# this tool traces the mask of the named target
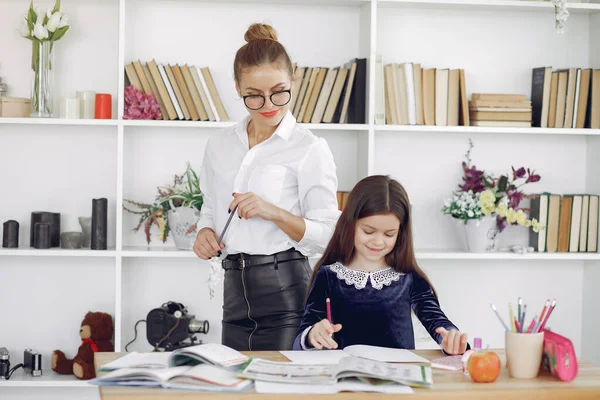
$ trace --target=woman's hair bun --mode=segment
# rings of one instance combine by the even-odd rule
[[[246,42],[250,42],[254,40],[264,40],[264,39],[277,41],[278,40],[276,31],[272,26],[265,24],[260,23],[256,23],[251,25],[245,33],[244,38]]]

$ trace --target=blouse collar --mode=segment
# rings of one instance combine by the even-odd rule
[[[343,280],[348,285],[354,285],[356,289],[360,290],[366,287],[367,281],[370,281],[373,288],[380,290],[385,286],[390,286],[392,282],[397,281],[405,273],[400,273],[389,267],[381,270],[370,272],[352,269],[338,262],[337,262],[329,266],[330,270],[334,272],[339,280]]]

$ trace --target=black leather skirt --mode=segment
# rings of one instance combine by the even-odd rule
[[[307,258],[297,251],[291,249],[268,256],[236,254],[228,256],[223,262],[224,274],[224,295],[222,329],[222,344],[240,351],[256,350],[291,350],[303,313],[311,272],[311,268]]]

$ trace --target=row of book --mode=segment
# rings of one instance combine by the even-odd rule
[[[296,66],[295,69],[290,110],[298,122],[309,123],[353,123],[362,124],[366,123],[366,96],[367,58],[356,58],[340,67],[307,66],[301,67]]]
[[[155,97],[160,107],[162,118],[168,120],[215,121],[229,121],[229,117],[224,107],[211,74],[209,67],[203,67],[174,64],[157,63],[154,59],[143,64],[138,60],[125,65],[126,86],[133,85],[137,90],[147,94],[152,93]]]
[[[338,209],[341,211],[343,211],[349,195],[349,192],[342,191],[338,191],[337,194]]]
[[[585,128],[600,129],[600,69],[595,69],[570,68],[553,70],[552,67],[545,66],[532,69],[532,77],[531,96],[533,112],[532,122],[535,127],[561,128]]]
[[[420,63],[407,62],[383,64],[378,56],[377,63],[378,68],[377,81],[378,91],[382,90],[384,94],[384,119],[381,115],[381,104],[376,111],[376,123],[383,123],[397,125],[469,126],[469,114],[464,70],[460,69],[436,68],[423,68]]]
[[[526,96],[519,94],[493,94],[473,93],[469,102],[469,113],[470,125],[475,126],[508,127],[532,127],[532,110],[531,101],[526,100]]]
[[[598,252],[598,221],[600,212],[599,205],[599,195],[585,194],[558,194],[545,192],[534,196],[531,200],[530,211],[530,218],[536,218],[545,229],[541,230],[537,233],[530,229],[529,236],[529,243],[537,252]]]

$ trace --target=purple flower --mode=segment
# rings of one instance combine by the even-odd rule
[[[477,170],[476,166],[469,168],[465,162],[462,163],[464,174],[462,179],[464,183],[458,187],[462,190],[466,192],[470,190],[476,193],[481,192],[485,190],[484,179],[484,171]]]
[[[513,180],[514,180],[525,177],[526,171],[524,167],[522,167],[517,170],[514,169],[514,167],[511,167],[513,172]]]
[[[125,102],[123,119],[141,119],[148,120],[161,118],[160,107],[156,100],[155,96],[151,93],[147,94],[137,91],[133,85],[130,85],[125,88],[125,94],[124,98]]]

